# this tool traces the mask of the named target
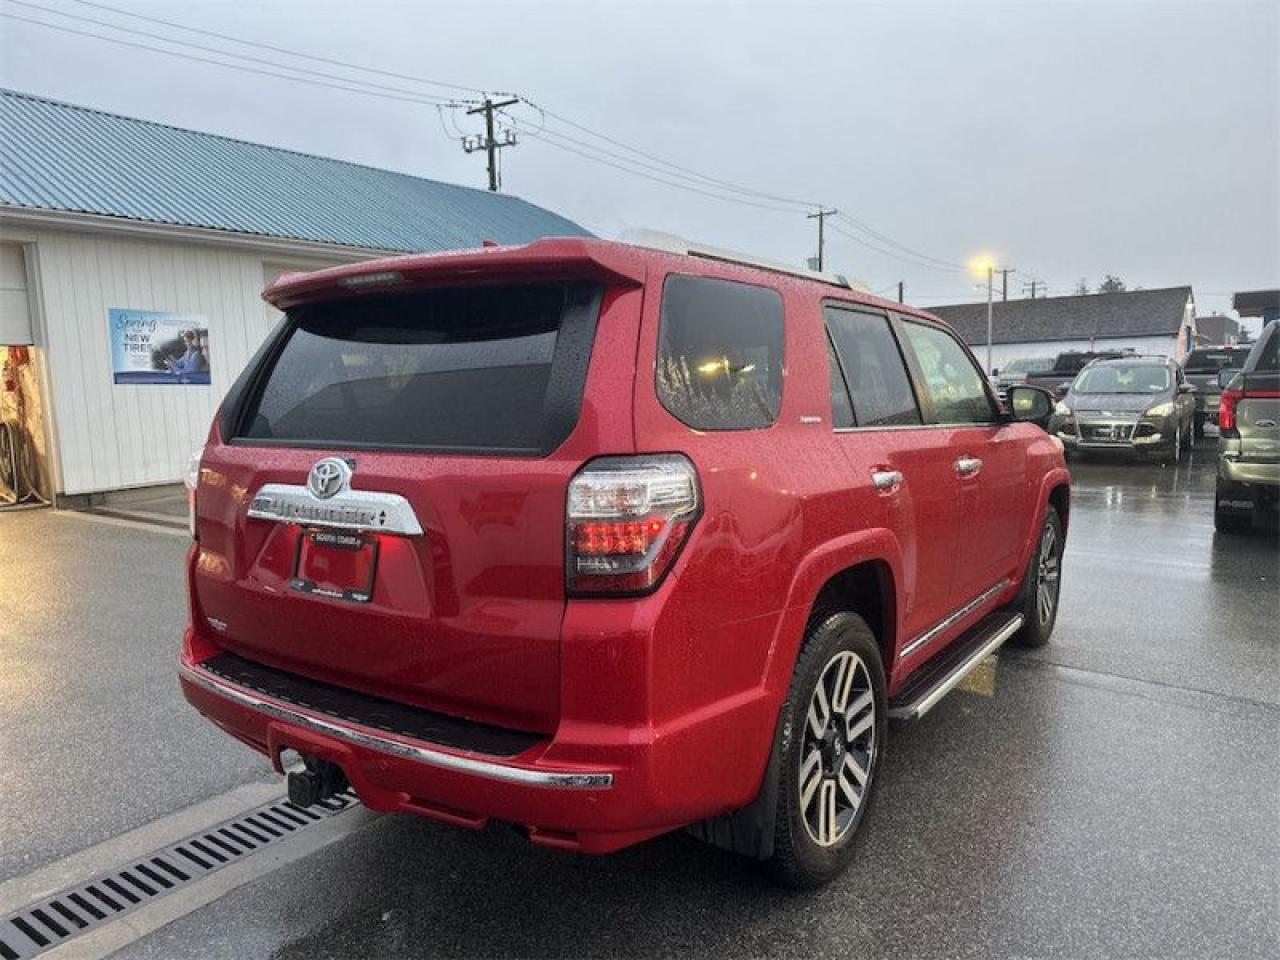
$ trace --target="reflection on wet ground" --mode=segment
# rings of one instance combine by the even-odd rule
[[[1053,956],[1241,957],[1269,955],[1279,938],[1280,682],[1276,537],[1273,531],[1225,539],[1212,529],[1213,441],[1180,466],[1089,461],[1072,464],[1076,480],[1060,616],[1053,642],[1041,651],[1004,653],[919,723],[894,730],[878,799],[867,821],[858,861],[849,875],[815,895],[791,895],[769,887],[749,864],[676,834],[602,860],[535,849],[500,827],[475,836],[418,820],[385,818],[334,848],[265,878],[139,942],[124,956],[272,956],[287,958],[370,956],[660,956],[934,957]]]

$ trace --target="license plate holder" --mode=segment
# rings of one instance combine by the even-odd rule
[[[368,603],[372,598],[378,553],[378,540],[359,534],[322,530],[304,531],[298,539],[290,587],[297,591],[349,602]]]

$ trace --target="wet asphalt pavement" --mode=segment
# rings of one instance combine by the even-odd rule
[[[1238,538],[1216,535],[1212,527],[1213,441],[1180,467],[1101,462],[1077,463],[1060,617],[1050,646],[1035,652],[1004,651],[917,724],[892,729],[875,807],[865,823],[855,868],[822,892],[800,895],[771,888],[748,863],[675,834],[604,859],[536,849],[502,826],[474,834],[416,819],[384,817],[307,859],[274,871],[134,943],[123,957],[587,956],[1044,957],[1273,957],[1280,944],[1280,557],[1274,528]],[[0,749],[8,793],[0,811],[0,879],[262,773],[262,762],[185,710],[171,675],[181,608],[180,539],[40,514],[0,517],[0,637],[7,662],[0,683]],[[86,559],[77,536],[96,544]]]

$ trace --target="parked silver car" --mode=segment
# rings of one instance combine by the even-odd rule
[[[1082,370],[1058,405],[1050,428],[1069,453],[1085,451],[1119,451],[1156,456],[1167,462],[1176,461],[1193,445],[1196,389],[1186,381],[1182,368],[1168,357],[1127,356],[1113,359],[1096,360]]]
[[[1240,371],[1224,371],[1218,419],[1220,436],[1218,471],[1215,500],[1215,526],[1219,531],[1235,533],[1247,530],[1256,511],[1275,508],[1280,502],[1280,321],[1273,321],[1265,328]]]

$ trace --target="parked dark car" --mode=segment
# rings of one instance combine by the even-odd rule
[[[1154,454],[1166,462],[1178,460],[1191,445],[1194,427],[1195,388],[1186,382],[1182,368],[1170,358],[1132,356],[1092,362],[1080,373],[1056,409],[1051,429],[1069,452],[1090,451],[1125,451],[1143,455]]]
[[[1264,330],[1238,373],[1223,371],[1218,416],[1220,439],[1215,501],[1215,527],[1221,532],[1242,533],[1250,527],[1253,514],[1262,510],[1275,510],[1280,502],[1280,331],[1280,322],[1273,321]]]
[[[1096,360],[1116,358],[1126,356],[1122,351],[1067,351],[1057,355],[1051,368],[1046,371],[1029,371],[1022,382],[1049,390],[1060,400],[1067,392],[1076,376],[1087,366]]]
[[[1203,438],[1205,422],[1217,423],[1220,392],[1219,375],[1221,371],[1242,368],[1253,345],[1221,346],[1198,348],[1192,351],[1184,361],[1183,366],[1187,381],[1197,388],[1194,438]]]

